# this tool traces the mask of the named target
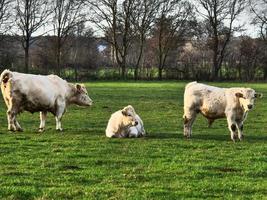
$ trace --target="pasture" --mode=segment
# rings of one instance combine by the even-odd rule
[[[93,82],[87,84],[90,96],[95,104],[90,108],[84,108],[73,106],[69,107],[63,118],[62,124],[64,132],[55,132],[55,121],[53,116],[49,113],[45,132],[41,134],[37,132],[39,124],[39,114],[24,113],[17,118],[24,129],[24,133],[13,133],[7,131],[6,109],[1,96],[0,105],[0,199],[165,199],[267,199],[267,84],[219,83],[213,83],[213,85],[228,87],[247,85],[263,93],[264,97],[256,101],[256,106],[249,114],[244,126],[245,139],[241,142],[232,143],[225,119],[217,120],[211,128],[207,128],[207,122],[202,115],[198,117],[193,127],[193,137],[189,139],[183,139],[183,98],[184,82]],[[133,105],[137,112],[142,117],[148,136],[144,138],[130,139],[109,139],[105,137],[105,129],[111,113],[129,104]]]

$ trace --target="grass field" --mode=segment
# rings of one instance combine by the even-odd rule
[[[182,122],[183,106],[183,89],[186,83],[180,82],[143,82],[139,83],[109,82],[94,82],[87,84],[90,96],[94,101],[94,106],[90,108],[70,107],[63,119],[64,133],[55,132],[55,121],[52,115],[48,116],[46,131],[40,135],[37,131],[39,124],[39,117],[38,113],[32,115],[26,112],[19,116],[19,121],[24,129],[24,133],[12,133],[7,131],[6,109],[1,97],[0,105],[0,199],[136,199],[258,199],[267,199],[267,84],[245,84],[264,94],[265,97],[257,101],[255,109],[250,112],[244,126],[245,140],[241,142],[232,143],[225,119],[215,121],[212,128],[207,129],[207,121],[201,115],[195,122],[192,139],[184,139],[182,134],[183,128]],[[130,139],[109,139],[105,137],[104,133],[110,114],[128,104],[132,104],[143,119],[148,136],[144,138]],[[245,85],[240,83],[218,83],[214,85],[227,87]]]

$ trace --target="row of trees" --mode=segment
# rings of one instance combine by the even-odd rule
[[[24,53],[24,67],[20,70],[28,73],[33,64],[39,68],[45,68],[47,73],[51,68],[54,73],[61,75],[63,67],[67,65],[74,70],[76,79],[79,69],[107,66],[119,69],[121,78],[127,78],[128,68],[133,69],[134,79],[142,77],[142,69],[149,68],[157,68],[157,75],[159,79],[163,79],[163,73],[174,67],[173,71],[181,78],[202,78],[215,80],[221,78],[245,77],[241,74],[248,69],[255,72],[262,72],[264,78],[267,78],[266,54],[267,38],[267,0],[192,0],[108,0],[0,0],[0,33],[3,41],[0,54],[8,55],[12,54],[6,46],[13,44],[14,49],[19,49],[17,45],[13,40],[19,41]],[[242,31],[242,24],[237,22],[245,11],[249,11],[252,18],[251,22],[259,29],[259,38],[253,39],[246,37],[233,37],[236,33]],[[0,56],[0,63],[5,64],[6,56]],[[20,57],[13,53],[12,60],[13,62]],[[229,71],[236,75],[229,76]],[[251,53],[255,49],[255,56]]]

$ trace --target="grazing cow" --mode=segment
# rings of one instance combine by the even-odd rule
[[[82,106],[92,106],[92,101],[88,95],[85,86],[81,84],[77,84],[75,85],[67,82],[59,77],[55,75],[47,75],[49,76],[27,74],[9,71],[10,70],[4,70],[0,76],[1,88],[2,94],[7,107],[8,130],[15,131],[23,131],[17,120],[15,116],[25,110],[32,113],[36,112],[40,112],[40,123],[39,130],[40,132],[44,131],[47,112],[51,112],[55,116],[56,120],[56,130],[62,131],[61,122],[62,117],[66,109],[69,104],[76,104]]]
[[[145,132],[143,122],[140,117],[136,113],[134,109],[131,105],[127,105],[129,106],[123,108],[123,109],[116,112],[112,114],[109,120],[106,130],[106,136],[110,138],[113,137],[121,138],[122,137],[137,137],[144,136]]]
[[[184,121],[184,137],[190,137],[192,133],[192,127],[193,123],[196,118],[197,114],[200,113],[207,118],[210,126],[215,119],[227,117],[228,127],[231,133],[231,138],[234,142],[238,135],[239,140],[242,140],[243,136],[243,123],[247,117],[248,111],[252,109],[254,104],[255,99],[262,96],[262,94],[256,93],[253,89],[249,88],[220,88],[207,85],[195,82],[192,82],[186,85],[184,95],[184,113],[183,117]]]

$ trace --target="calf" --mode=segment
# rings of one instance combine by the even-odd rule
[[[263,95],[256,93],[253,89],[249,88],[220,88],[198,83],[196,82],[192,82],[186,85],[184,95],[184,113],[183,117],[184,121],[184,136],[190,137],[192,133],[192,127],[193,123],[196,118],[197,114],[200,113],[209,120],[209,127],[213,123],[215,119],[227,117],[228,127],[231,133],[231,138],[234,142],[238,135],[239,140],[242,140],[243,136],[243,124],[247,116],[249,110],[253,108],[255,99]]]
[[[17,114],[23,112],[24,110],[28,111],[32,113],[36,112],[40,112],[40,123],[39,130],[40,132],[44,131],[47,112],[51,112],[55,116],[56,120],[56,130],[62,131],[61,122],[62,117],[66,109],[69,104],[76,104],[82,106],[92,106],[92,101],[88,95],[85,86],[81,84],[77,84],[75,85],[67,82],[59,77],[55,75],[47,75],[49,76],[27,74],[15,72],[12,72],[8,70],[4,70],[0,76],[1,88],[2,94],[7,107],[8,130],[15,131],[22,131],[22,129],[16,118]]]
[[[140,117],[136,113],[134,109],[131,105],[129,105],[118,111],[112,114],[109,120],[106,130],[106,136],[109,137],[137,137],[144,136],[145,132],[143,122]]]

